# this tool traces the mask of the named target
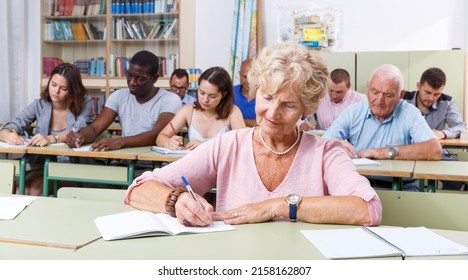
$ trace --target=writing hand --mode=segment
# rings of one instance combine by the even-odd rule
[[[171,137],[168,144],[166,148],[173,150],[176,150],[183,146],[183,137],[176,135],[175,135]]]
[[[345,150],[350,157],[351,158],[358,158],[358,156],[355,147],[346,140],[341,140],[341,142],[343,145],[345,149]]]
[[[79,148],[84,142],[84,137],[78,132],[69,132],[67,135],[66,140],[66,144],[71,148]]]
[[[179,197],[175,206],[177,218],[181,224],[185,224],[187,220],[189,225],[198,226],[206,226],[210,225],[213,221],[212,213],[213,209],[212,205],[207,202],[203,197],[197,195],[198,199],[202,205],[202,208],[191,196],[188,192],[183,192]]]
[[[17,134],[15,130],[12,130],[12,132],[8,134],[6,141],[9,145],[23,145],[24,143],[24,139]]]

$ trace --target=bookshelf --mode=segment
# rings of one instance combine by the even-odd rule
[[[42,57],[41,82],[41,87],[46,87],[50,72],[54,65],[62,61],[81,66],[83,82],[88,91],[89,95],[104,102],[113,91],[127,86],[124,67],[120,66],[121,62],[129,61],[132,55],[141,50],[149,50],[162,58],[160,77],[155,86],[167,88],[169,83],[169,76],[175,67],[188,68],[193,67],[195,52],[193,47],[195,40],[195,3],[191,0],[78,0],[41,0],[41,53]],[[160,34],[156,32],[157,24],[161,30]],[[164,9],[161,3],[167,4]]]

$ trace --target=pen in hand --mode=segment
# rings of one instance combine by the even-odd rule
[[[173,132],[173,136],[176,136],[177,134],[177,133],[172,123],[170,122],[169,124]],[[182,141],[178,144],[181,146],[183,146],[183,141]],[[180,148],[181,147],[177,148],[180,149]]]
[[[347,139],[347,138],[343,132],[341,131],[339,131],[340,135],[342,139],[343,140],[351,145]],[[355,158],[359,158],[358,157],[355,151],[353,151],[354,155],[353,157]]]
[[[201,203],[198,199],[193,190],[183,175],[181,178],[185,186],[189,193],[192,197],[199,205],[204,211],[205,209]]]

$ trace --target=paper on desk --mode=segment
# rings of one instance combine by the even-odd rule
[[[26,206],[30,205],[37,197],[33,196],[22,196],[20,197],[0,197],[0,220],[12,220],[16,218],[16,216],[24,210]]]
[[[184,149],[172,150],[167,148],[156,146],[152,146],[151,149],[152,151],[160,153],[165,155],[168,154],[186,154],[190,152],[190,150],[182,150]]]
[[[366,165],[380,165],[380,163],[376,161],[371,160],[367,158],[354,158],[352,160],[355,165],[355,166]]]
[[[0,140],[0,147],[5,148],[19,148],[23,147],[22,148],[26,147],[26,141],[25,144],[21,145],[12,145],[5,142],[1,142]]]
[[[73,148],[74,151],[89,151],[92,145],[85,145],[77,148]]]
[[[18,148],[23,147],[21,148],[27,147],[26,145],[29,141],[29,139],[25,141],[23,145],[12,145],[5,142],[0,142],[0,147],[5,148]],[[49,144],[49,146],[62,146],[66,144],[64,143],[52,143],[54,144]]]

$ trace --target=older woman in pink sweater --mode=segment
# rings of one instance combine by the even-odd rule
[[[254,62],[248,76],[251,94],[256,96],[257,127],[233,130],[205,143],[183,158],[163,168],[148,172],[135,179],[127,193],[126,202],[138,209],[156,212],[166,212],[178,218],[181,223],[202,226],[210,224],[214,220],[222,220],[230,224],[265,222],[279,218],[288,218],[292,221],[301,220],[306,222],[365,225],[380,225],[382,209],[380,199],[365,177],[361,176],[339,142],[334,140],[324,140],[316,136],[305,134],[295,126],[301,116],[315,112],[325,92],[329,81],[327,67],[323,60],[314,52],[298,44],[288,43],[265,49]],[[213,187],[217,189],[217,211],[201,196]],[[186,191],[180,176],[185,176],[198,196],[199,204]]]

